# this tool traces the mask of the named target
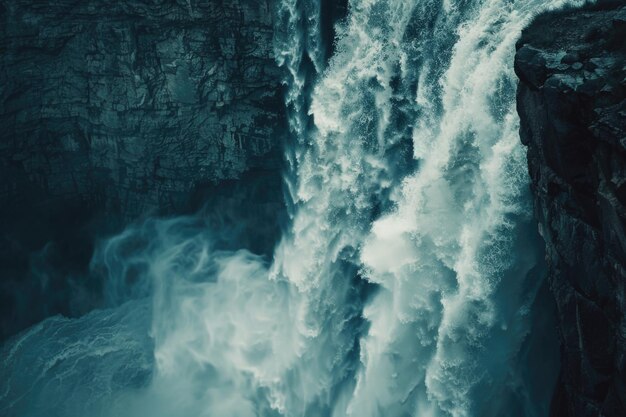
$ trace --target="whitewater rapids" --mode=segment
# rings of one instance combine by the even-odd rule
[[[244,250],[231,252],[215,250],[215,232],[196,216],[145,222],[102,244],[93,258],[110,272],[106,292],[109,307],[76,319],[49,318],[2,345],[0,364],[0,414],[8,416],[173,416],[250,417],[254,416],[395,417],[546,416],[558,366],[542,371],[543,359],[528,354],[542,306],[537,300],[542,283],[540,242],[532,219],[524,150],[519,141],[515,97],[516,81],[512,68],[515,43],[525,25],[539,12],[583,1],[548,0],[350,0],[347,16],[338,24],[332,58],[326,63],[319,3],[313,0],[277,1],[276,60],[288,73],[286,102],[293,139],[286,149],[286,200],[291,220],[270,261]],[[130,284],[126,277],[132,268],[136,276]]]

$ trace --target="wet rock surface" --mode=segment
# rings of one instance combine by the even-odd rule
[[[521,139],[528,148],[528,161],[540,230],[546,244],[550,286],[557,304],[562,357],[561,378],[554,397],[552,416],[626,416],[626,105],[626,8],[622,2],[607,1],[586,9],[562,11],[541,16],[525,30],[517,46],[515,69],[521,81],[518,92],[518,109],[521,119]]]
[[[222,182],[249,178],[255,191],[268,188],[261,210],[275,215],[280,206],[281,142],[286,129],[282,100],[282,76],[273,59],[273,2],[252,0],[214,1],[181,0],[59,1],[8,0],[0,2],[0,212],[0,301],[2,317],[0,338],[54,313],[71,314],[93,304],[80,275],[88,262],[94,240],[147,213],[170,214],[191,211],[223,188]],[[246,190],[237,197],[220,198],[245,204]],[[85,293],[85,297],[70,296],[67,291]],[[249,204],[247,211],[257,210]]]

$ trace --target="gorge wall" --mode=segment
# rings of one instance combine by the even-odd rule
[[[244,0],[224,1],[146,0],[41,2],[26,0],[0,1],[0,127],[0,274],[0,338],[55,313],[70,315],[87,311],[97,300],[81,275],[89,260],[96,239],[147,213],[169,214],[190,211],[210,199],[212,208],[225,203],[225,218],[248,211],[262,221],[264,211],[273,219],[282,202],[280,175],[282,134],[286,131],[280,70],[274,62],[273,45],[274,4],[269,1]],[[273,224],[263,228],[267,237]]]
[[[626,157],[626,9],[621,2],[606,1],[583,10],[570,10],[542,15],[525,31],[517,45],[515,68],[521,81],[518,90],[518,109],[521,119],[521,139],[528,148],[528,162],[540,231],[546,243],[550,287],[557,303],[562,360],[560,383],[553,399],[552,416],[626,416]]]

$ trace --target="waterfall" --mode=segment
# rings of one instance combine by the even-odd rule
[[[270,260],[246,251],[221,251],[215,244],[217,232],[198,216],[150,220],[106,242],[96,256],[108,269],[107,307],[77,319],[50,318],[2,345],[0,414],[38,417],[45,408],[60,416],[320,416],[393,417],[546,416],[549,396],[539,400],[531,386],[540,385],[549,391],[557,375],[535,380],[525,368],[541,363],[522,354],[533,330],[533,307],[542,282],[540,245],[533,224],[524,150],[519,142],[515,98],[516,80],[512,70],[514,45],[523,27],[538,13],[583,0],[351,0],[347,15],[337,26],[333,57],[326,63],[319,0],[281,0],[277,2],[276,61],[286,69],[286,103],[293,138],[285,151],[288,163],[285,174],[290,223]]]

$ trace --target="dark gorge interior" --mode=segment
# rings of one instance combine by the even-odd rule
[[[119,0],[1,0],[0,15],[0,417],[143,416],[329,416],[387,417],[594,416],[626,416],[626,6],[621,0],[489,0],[485,1],[411,0]]]

